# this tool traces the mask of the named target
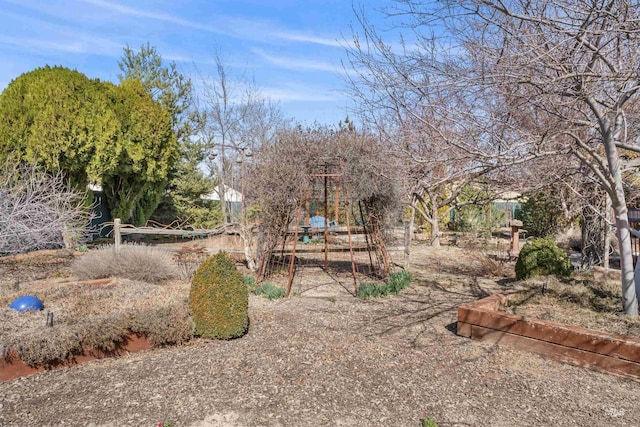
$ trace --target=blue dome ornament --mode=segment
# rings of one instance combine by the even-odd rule
[[[18,298],[11,303],[10,308],[20,312],[25,312],[31,310],[42,310],[43,306],[42,302],[35,296],[23,296]]]

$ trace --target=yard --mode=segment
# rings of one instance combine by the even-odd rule
[[[509,279],[485,277],[474,253],[453,247],[434,248],[418,245],[412,252],[414,282],[399,295],[359,301],[319,272],[313,272],[315,279],[297,283],[291,298],[273,301],[250,296],[250,331],[245,337],[230,341],[193,340],[183,346],[159,348],[114,359],[105,359],[64,369],[50,371],[0,384],[0,425],[155,426],[160,422],[177,426],[403,426],[420,425],[420,419],[426,415],[441,426],[588,425],[638,425],[636,409],[640,393],[640,384],[636,381],[558,363],[525,353],[479,343],[454,335],[457,306],[511,286]],[[54,277],[66,274],[63,262],[52,269]]]

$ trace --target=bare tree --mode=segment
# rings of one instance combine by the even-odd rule
[[[435,4],[411,0],[398,0],[386,12],[412,33],[415,42],[411,49],[405,48],[400,61],[396,60],[384,75],[391,86],[400,85],[414,93],[431,91],[454,100],[457,105],[449,103],[450,111],[438,110],[439,117],[448,117],[456,126],[475,130],[474,149],[477,161],[509,161],[563,153],[579,159],[599,185],[610,195],[616,218],[621,258],[623,302],[625,313],[637,315],[638,310],[620,149],[639,151],[638,108],[635,101],[640,84],[640,6],[636,0],[537,0],[522,2],[515,0],[450,0]],[[408,64],[413,67],[408,72],[395,64]],[[465,147],[460,141],[448,140],[448,144]],[[389,58],[395,58],[390,49],[381,52]],[[636,286],[640,288],[640,276]]]
[[[539,119],[525,127],[544,144],[560,147],[578,158],[590,171],[611,198],[617,224],[621,258],[623,301],[625,313],[638,315],[637,287],[640,290],[640,276],[634,289],[631,243],[620,148],[639,150],[637,130],[629,128],[628,123],[637,121],[638,110],[632,101],[640,88],[640,52],[637,47],[640,40],[640,4],[632,1],[582,1],[546,0],[525,3],[515,2],[459,2],[451,9],[464,14],[474,11],[461,20],[451,14],[456,23],[451,26],[477,55],[477,63],[492,67],[479,80],[502,90],[511,108],[523,108]],[[472,25],[482,36],[472,34],[461,25]],[[544,125],[555,121],[555,126],[550,129]]]
[[[66,247],[74,247],[89,223],[89,213],[83,202],[83,194],[70,189],[65,184],[63,174],[51,175],[38,171],[35,166],[29,165],[17,166],[17,163],[6,162],[0,171],[0,256],[8,255],[49,248]]]
[[[526,139],[513,141],[510,137],[516,131],[514,122],[505,106],[496,101],[496,95],[481,85],[470,86],[455,79],[459,76],[456,69],[458,59],[448,54],[434,37],[419,37],[413,47],[402,41],[399,47],[387,44],[361,12],[357,13],[362,30],[347,47],[352,72],[346,73],[349,93],[358,104],[358,111],[364,122],[373,124],[386,142],[390,154],[401,158],[405,167],[405,183],[408,193],[407,204],[431,226],[431,242],[435,247],[440,244],[440,224],[450,211],[468,204],[485,204],[502,192],[513,190],[523,191],[518,175],[522,166],[542,155],[558,154],[555,150],[547,153],[542,150],[527,151]],[[463,200],[458,196],[471,185],[477,187],[476,198]]]
[[[242,218],[237,220],[240,225],[240,233],[244,243],[244,250],[248,268],[255,271],[255,262],[253,254],[253,226],[245,221],[245,211],[247,207],[244,184],[246,164],[250,162],[249,154],[274,138],[277,130],[284,122],[281,110],[278,104],[263,96],[254,82],[241,76],[231,76],[221,54],[217,53],[215,57],[217,75],[204,81],[204,89],[202,100],[205,106],[207,121],[204,134],[205,140],[205,149],[209,154],[208,164],[213,174],[218,176],[218,192],[225,222],[230,222],[234,220],[230,207],[226,199],[227,189],[242,190]],[[219,167],[214,160],[214,157],[219,159]]]
[[[253,150],[274,137],[276,130],[284,121],[278,104],[264,97],[255,83],[241,75],[232,77],[221,53],[215,53],[216,75],[203,80],[204,89],[201,97],[206,111],[205,142],[205,150],[219,158],[219,168],[211,158],[208,166],[216,173],[219,180],[219,194],[226,222],[231,217],[225,198],[225,187],[231,187],[239,173],[234,173],[234,161],[242,150],[247,149]]]

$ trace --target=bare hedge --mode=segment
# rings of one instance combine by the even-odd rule
[[[35,166],[23,165],[8,161],[0,167],[0,256],[22,253],[43,249],[75,246],[89,222],[89,210],[84,206],[82,193],[66,187],[63,174],[51,175],[38,170]]]
[[[116,253],[114,245],[107,245],[89,252],[74,261],[71,267],[74,274],[82,280],[116,277],[142,281],[149,283],[155,283],[180,277],[180,273],[171,253],[149,246],[129,243],[125,243],[120,248],[120,252]]]

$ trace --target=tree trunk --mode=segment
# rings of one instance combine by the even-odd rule
[[[431,245],[434,247],[440,247],[441,245],[440,233],[439,220],[439,206],[437,196],[429,193],[431,204],[431,209],[432,213],[431,215],[432,219],[431,224]]]
[[[410,266],[410,247],[413,234],[415,218],[415,206],[416,200],[412,197],[411,203],[409,205],[410,215],[405,227],[404,241],[405,249],[404,253],[405,257],[404,263],[404,267],[407,271]]]
[[[603,265],[604,269],[608,269],[610,265],[610,258],[611,236],[611,227],[608,221],[609,215],[611,208],[611,199],[607,192],[605,195],[605,199],[604,222],[604,242]]]
[[[252,272],[256,272],[256,263],[255,258],[253,252],[253,234],[250,226],[242,225],[241,228],[241,235],[243,242],[245,259],[246,259],[248,269]]]
[[[230,222],[228,218],[228,211],[226,201],[226,189],[225,176],[226,172],[225,165],[225,154],[224,150],[225,146],[223,137],[221,148],[221,168],[219,190],[219,196],[223,217],[223,224],[226,224]]]
[[[636,274],[636,279],[634,283],[634,270],[632,254],[631,237],[629,230],[629,224],[626,206],[616,206],[615,208],[619,243],[620,261],[621,265],[622,291],[623,307],[626,314],[631,315],[638,315],[637,289],[640,284],[640,278]]]
[[[602,122],[603,134],[603,142],[607,158],[609,170],[614,186],[611,196],[613,208],[616,216],[617,231],[618,235],[621,270],[623,308],[626,314],[637,316],[638,312],[637,290],[640,286],[640,274],[636,274],[634,283],[634,270],[632,254],[631,236],[629,229],[628,212],[624,190],[619,155],[615,144],[616,140],[616,136],[620,133],[620,126],[616,126],[619,118],[615,118],[616,124],[609,123],[606,119]],[[615,125],[617,130],[611,129]]]

